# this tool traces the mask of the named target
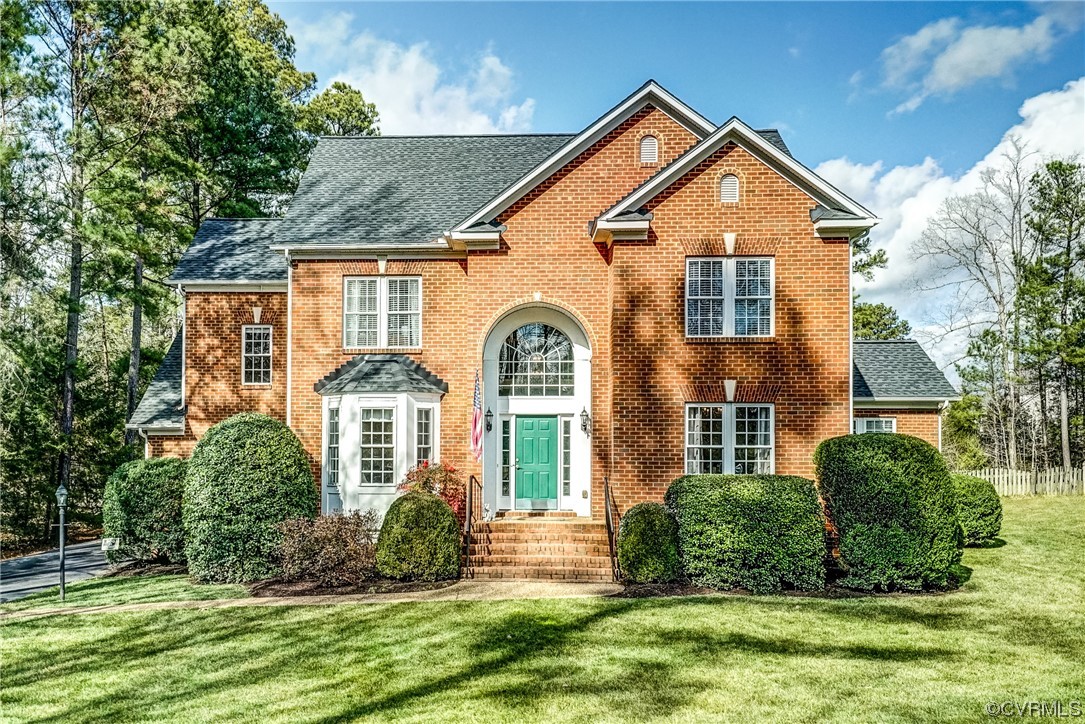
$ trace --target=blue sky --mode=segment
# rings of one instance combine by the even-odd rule
[[[920,328],[932,334],[936,311],[913,293],[918,269],[908,250],[944,197],[974,190],[981,171],[996,163],[1011,134],[1023,139],[1038,157],[1085,153],[1085,3],[816,2],[730,3],[327,3],[271,2],[296,37],[298,67],[317,72],[322,87],[334,80],[347,80],[378,105],[384,133],[577,132],[651,77],[718,124],[735,114],[755,127],[778,127],[797,158],[844,189],[885,219],[872,238],[889,251],[892,265],[871,284],[858,284],[866,298],[894,303]]]

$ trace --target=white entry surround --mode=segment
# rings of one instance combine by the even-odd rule
[[[440,394],[412,393],[350,394],[323,397],[322,509],[325,513],[376,510],[383,515],[397,495],[397,487],[409,469],[419,463],[418,410],[430,410],[430,433],[427,440],[431,448],[430,460],[440,460]],[[392,432],[392,459],[390,484],[372,484],[362,475],[362,410],[390,410]],[[332,411],[338,411],[339,456],[337,486],[328,461],[330,419]]]
[[[502,495],[502,421],[509,421],[511,431],[515,429],[515,418],[519,415],[554,415],[559,419],[559,473],[564,445],[560,431],[564,420],[569,420],[570,431],[569,442],[570,463],[569,494],[565,495],[559,480],[557,509],[574,512],[578,516],[590,517],[591,455],[590,423],[586,432],[582,428],[581,411],[592,412],[591,383],[591,350],[587,335],[577,321],[559,309],[542,303],[517,308],[500,319],[489,332],[484,346],[482,378],[483,384],[483,411],[493,412],[492,429],[484,432],[483,457],[483,475],[484,503],[490,511],[513,510],[515,500],[515,471],[510,472],[510,495]],[[564,333],[571,340],[573,351],[574,395],[562,397],[522,396],[504,396],[499,394],[499,359],[502,346],[507,337],[522,326],[531,323],[546,324]]]

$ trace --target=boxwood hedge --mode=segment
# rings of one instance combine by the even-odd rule
[[[824,587],[826,546],[824,520],[813,481],[799,477],[766,475],[696,475],[679,478],[670,485],[665,496],[666,504],[677,520],[679,548],[685,572],[693,583],[718,588],[743,587],[755,592],[765,592],[787,588],[813,590]]]
[[[837,531],[843,586],[866,590],[916,590],[945,587],[953,582],[954,569],[962,557],[962,534],[956,511],[957,499],[943,458],[931,444],[914,437],[890,433],[870,433],[825,439],[814,452],[819,483],[829,519]]]
[[[401,580],[432,581],[455,578],[459,576],[461,549],[460,528],[453,510],[446,502],[434,494],[423,492],[408,492],[395,500],[385,515],[378,539],[376,554],[377,570],[381,575]]]
[[[1000,498],[993,484],[980,478],[961,474],[953,474],[952,479],[957,497],[957,513],[966,545],[977,545],[990,541],[997,537],[1000,531],[1003,512]]]
[[[121,549],[107,552],[106,556],[111,563],[127,560],[162,563],[184,563],[184,534],[182,520],[182,498],[187,466],[186,461],[172,457],[131,461],[120,466],[107,481],[102,504],[104,537],[119,538]]]
[[[200,581],[241,582],[267,578],[277,574],[276,555],[282,536],[278,525],[288,518],[316,516],[319,504],[318,493],[304,449],[294,433],[281,422],[263,414],[243,413],[227,419],[212,427],[194,448],[186,478],[183,508],[187,555],[190,573]]]
[[[617,545],[618,560],[624,578],[635,583],[661,583],[673,581],[680,576],[681,570],[678,549],[677,524],[673,516],[664,506],[657,503],[642,503],[632,507],[621,517]]]

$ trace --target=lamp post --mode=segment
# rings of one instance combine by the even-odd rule
[[[65,517],[68,492],[62,482],[56,491],[56,498],[58,503],[60,519],[59,532],[59,545],[60,591],[60,600],[63,602],[65,598]]]

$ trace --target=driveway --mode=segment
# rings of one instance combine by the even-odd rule
[[[59,550],[0,561],[0,602],[12,601],[59,585]],[[110,569],[99,540],[80,544],[66,546],[66,582],[70,583],[100,575]]]

